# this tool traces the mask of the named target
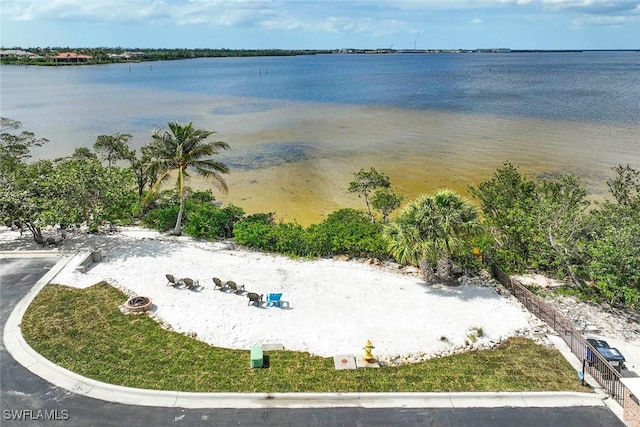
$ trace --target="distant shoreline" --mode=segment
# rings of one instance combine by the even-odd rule
[[[361,54],[365,55],[376,54],[494,54],[525,53],[573,53],[596,52],[640,52],[640,49],[589,49],[571,50],[520,49],[500,48],[457,49],[396,49],[386,48],[370,49],[348,48],[317,50],[246,49],[149,49],[137,48],[133,49],[121,48],[37,48],[16,48],[8,50],[0,50],[0,64],[9,65],[65,66],[74,65],[101,65],[119,63],[133,63],[204,58],[298,56],[303,55],[346,54],[354,55]]]
[[[16,48],[9,50],[0,50],[0,63],[8,65],[68,66],[73,65],[101,65],[123,63],[132,63],[203,58],[296,56],[306,55],[325,54],[333,53],[331,51],[315,50],[248,49],[244,50],[216,49],[154,49],[102,48],[41,48]]]

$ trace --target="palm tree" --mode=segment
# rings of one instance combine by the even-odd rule
[[[223,141],[207,142],[207,138],[216,132],[202,129],[194,129],[192,122],[182,126],[176,122],[168,122],[168,130],[160,129],[153,131],[150,152],[154,158],[150,164],[150,169],[158,174],[158,179],[151,189],[147,198],[156,191],[159,185],[168,179],[170,172],[177,171],[176,187],[180,202],[180,206],[173,234],[180,235],[182,218],[184,211],[184,204],[187,194],[185,183],[189,178],[189,168],[193,169],[198,175],[210,179],[217,188],[225,194],[228,190],[227,185],[221,174],[229,174],[229,168],[223,163],[214,160],[209,157],[218,154],[220,149],[226,150],[231,147]]]
[[[433,282],[436,277],[441,280],[447,280],[451,279],[452,261],[452,256],[461,253],[466,247],[466,239],[476,234],[480,227],[479,217],[476,209],[469,201],[450,190],[440,190],[432,196],[423,195],[410,203],[397,218],[390,222],[385,228],[385,235],[390,253],[401,263],[413,263],[420,266],[427,282]],[[434,276],[434,269],[437,265],[437,274]]]

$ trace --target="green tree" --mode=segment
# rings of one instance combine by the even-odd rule
[[[614,204],[605,204],[600,210],[594,213],[597,225],[593,234],[593,240],[588,247],[589,260],[586,266],[587,273],[598,291],[611,304],[618,304],[622,303],[635,308],[640,307],[640,257],[638,253],[640,246],[640,218],[638,214],[632,215],[629,211]]]
[[[590,243],[588,247],[589,257],[586,267],[587,273],[594,283],[600,294],[612,304],[622,303],[634,307],[640,306],[640,257],[637,252],[640,247],[640,172],[628,166],[617,165],[614,169],[616,176],[606,182],[615,201],[606,201],[596,210],[592,212],[595,225],[592,231]]]
[[[122,153],[122,158],[130,163],[130,169],[135,179],[137,189],[138,203],[142,209],[144,191],[147,186],[150,188],[154,186],[158,179],[157,170],[153,170],[151,166],[153,158],[151,144],[140,147],[140,157],[135,149],[130,149],[127,143]]]
[[[33,132],[27,131],[18,132],[22,126],[21,122],[3,117],[0,120],[0,219],[7,225],[18,224],[21,228],[25,223],[25,218],[31,218],[33,206],[30,202],[30,194],[21,187],[17,182],[24,182],[27,168],[26,160],[31,157],[31,148],[41,146],[49,140],[42,138],[36,138]]]
[[[129,150],[128,143],[132,137],[132,135],[119,133],[112,135],[99,135],[96,140],[93,147],[95,151],[102,155],[103,160],[106,160],[109,168],[119,160],[125,159],[129,154]]]
[[[54,216],[51,218],[54,222],[87,223],[93,231],[104,221],[130,221],[133,214],[133,208],[135,204],[135,197],[132,193],[134,182],[130,171],[123,168],[109,168],[104,166],[98,158],[87,159],[81,151],[79,156],[74,155],[54,161],[54,174],[47,180],[50,184],[49,191],[50,197],[59,204],[53,211]]]
[[[33,165],[22,164],[22,163],[15,165],[16,171],[11,174],[2,174],[2,181],[4,181],[0,187],[0,211],[4,222],[8,224],[14,222],[26,227],[33,233],[34,237],[42,237],[38,215],[40,207],[36,198],[43,191],[36,186],[43,173],[48,174],[51,168],[51,162],[40,161]]]
[[[98,158],[97,154],[90,149],[86,147],[80,147],[75,149],[72,155],[72,157],[78,160],[82,160],[93,161],[98,159]]]
[[[530,214],[535,219],[535,234],[539,236],[537,240],[538,246],[535,257],[531,256],[539,267],[562,278],[570,276],[574,283],[580,283],[577,274],[586,259],[586,240],[591,228],[591,221],[589,221],[587,209],[591,204],[586,198],[588,193],[575,175],[564,175],[552,180],[544,180],[536,184],[536,190],[538,203]]]
[[[376,190],[375,190],[371,198],[371,205],[373,208],[381,213],[381,222],[386,223],[390,214],[399,207],[404,197],[396,194],[389,188],[381,188]]]
[[[159,184],[167,180],[171,172],[177,173],[176,188],[180,202],[180,206],[173,233],[177,235],[181,234],[182,217],[184,212],[184,205],[187,194],[185,183],[190,177],[189,168],[193,169],[198,175],[211,180],[220,191],[227,192],[227,185],[221,174],[226,174],[230,171],[226,165],[211,158],[211,156],[219,154],[219,150],[226,150],[230,146],[225,142],[220,141],[210,142],[205,141],[216,132],[202,129],[195,129],[192,122],[182,125],[175,122],[168,122],[169,130],[160,129],[153,132],[150,152],[153,158],[150,165],[151,170],[158,173],[159,179],[151,189],[150,194],[156,191]]]
[[[536,241],[540,239],[536,234],[536,222],[531,213],[537,209],[538,202],[535,182],[528,180],[520,174],[515,166],[507,162],[495,172],[491,179],[469,189],[472,196],[480,200],[481,204],[481,210],[485,224],[496,242],[495,260],[508,271],[518,270],[526,267],[530,260],[531,254],[536,252]]]
[[[31,157],[30,152],[32,147],[39,147],[49,141],[45,138],[36,138],[33,132],[27,131],[17,132],[22,126],[21,122],[0,116],[0,176],[6,177],[13,172],[18,165],[24,163],[25,160]]]
[[[437,278],[445,281],[451,278],[453,256],[469,250],[469,242],[481,229],[478,213],[473,205],[469,201],[450,190],[440,190],[432,196],[423,195],[410,203],[400,214],[385,227],[384,234],[388,242],[388,250],[400,263],[413,263],[420,266],[427,282],[432,282]],[[434,278],[434,268],[438,269]]]
[[[87,159],[85,150],[80,150],[79,155],[53,160],[41,160],[36,163],[20,165],[20,172],[13,175],[6,185],[0,189],[0,212],[21,222],[38,238],[42,237],[41,227],[62,222],[69,223],[87,223],[91,229],[95,229],[104,220],[119,220],[131,214],[134,200],[130,194],[133,183],[131,175],[127,170],[115,168],[110,171],[95,157]]]
[[[640,170],[636,170],[632,168],[628,164],[625,166],[619,165],[613,168],[616,175],[614,178],[608,180],[607,183],[610,191],[618,205],[633,208],[640,208]]]
[[[373,222],[374,220],[374,216],[371,210],[369,199],[370,193],[379,188],[390,188],[390,181],[388,176],[378,172],[373,167],[368,171],[362,169],[354,174],[354,181],[350,182],[348,190],[349,192],[358,194],[358,197],[364,197],[368,214]]]
[[[496,171],[492,179],[470,188],[471,194],[480,199],[484,221],[495,241],[495,247],[491,254],[495,262],[508,271],[520,271],[529,269],[552,274],[563,279],[569,276],[577,284],[580,280],[578,275],[582,269],[587,255],[587,241],[593,221],[589,218],[588,211],[590,203],[587,199],[587,192],[575,175],[561,175],[552,179],[532,181],[522,176],[513,165],[507,163]]]

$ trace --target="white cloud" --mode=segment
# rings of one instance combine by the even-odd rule
[[[151,0],[140,1],[136,0],[103,0],[97,1],[75,0],[8,0],[3,3],[2,14],[4,19],[13,20],[22,20],[45,21],[75,20],[99,22],[172,22],[180,24],[194,24],[233,25],[274,14],[274,8],[281,2],[265,0]]]
[[[569,11],[592,14],[623,14],[632,13],[637,10],[640,5],[640,1],[636,0],[542,0],[542,3],[546,10],[553,11]]]
[[[350,33],[380,35],[395,33],[415,33],[431,23],[463,20],[469,24],[482,25],[488,18],[499,12],[502,19],[525,16],[539,16],[552,14],[562,16],[567,25],[579,26],[594,25],[619,25],[636,23],[640,14],[640,0],[278,0],[3,0],[0,15],[3,21],[21,21],[44,22],[66,21],[90,23],[98,22],[111,23],[134,23],[158,25],[198,25],[210,27],[288,31],[308,31],[332,34]]]
[[[591,16],[587,15],[576,19],[571,23],[574,28],[581,28],[587,26],[597,25],[604,26],[620,26],[625,24],[636,23],[640,23],[640,15],[634,16]]]
[[[569,13],[575,16],[570,25],[574,28],[578,28],[595,25],[600,26],[618,26],[640,22],[640,1],[634,0],[556,0],[542,0],[546,11]]]
[[[4,0],[1,12],[3,19],[40,21],[79,20],[94,22],[150,22],[172,22],[180,24],[204,24],[225,26],[238,25],[250,22],[262,22],[264,27],[269,27],[279,20],[316,20],[338,18],[358,20],[369,19],[377,21],[408,19],[407,14],[432,11],[481,10],[487,11],[495,7],[520,9],[520,6],[529,6],[538,10],[542,8],[549,12],[575,12],[599,15],[618,15],[637,14],[640,1],[633,0],[351,0],[139,0]]]
[[[394,19],[400,14],[413,11],[476,9],[500,3],[527,4],[534,0],[329,0],[92,0],[3,0],[3,6],[0,12],[4,19],[13,20],[54,21],[62,20],[117,21],[132,22],[154,20],[171,20],[178,23],[187,24],[203,22],[225,25],[263,19],[269,21],[278,15],[298,16],[303,17],[312,12],[315,19],[329,18],[333,16],[342,16],[347,18]]]
[[[522,6],[531,4],[535,1],[531,0],[495,0],[498,2],[496,3],[507,4],[513,4],[518,6]]]

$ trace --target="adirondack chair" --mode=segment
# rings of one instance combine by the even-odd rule
[[[282,293],[271,293],[267,294],[267,307],[272,306],[282,307],[281,306],[281,301]]]
[[[253,305],[259,306],[260,304],[263,300],[263,296],[264,295],[251,292],[250,291],[247,295],[247,296],[249,300],[248,305],[255,304]]]
[[[240,291],[244,291],[245,287],[243,286],[245,285],[239,286],[233,281],[227,281],[226,284],[231,290],[231,291],[235,293],[239,293]]]
[[[195,290],[196,289],[201,288],[198,280],[194,280],[190,278],[183,278],[182,281],[187,288],[191,290]]]
[[[183,281],[181,280],[176,280],[174,276],[170,274],[167,274],[165,275],[168,281],[167,285],[170,285],[177,288],[178,286],[183,285]]]
[[[214,290],[219,287],[222,292],[224,289],[224,288],[228,287],[228,282],[223,283],[219,278],[215,277],[211,279],[214,283]]]

